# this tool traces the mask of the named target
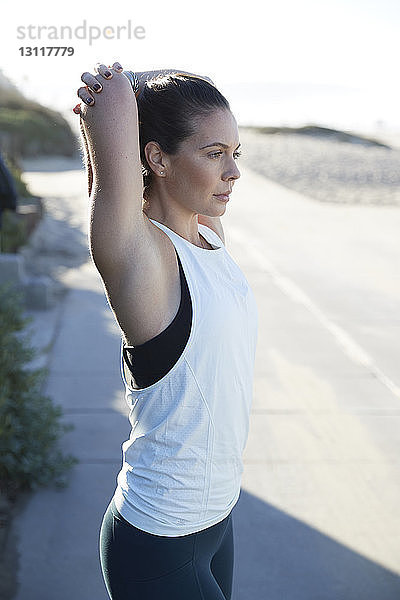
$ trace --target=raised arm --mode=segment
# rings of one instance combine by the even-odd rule
[[[129,250],[144,226],[144,216],[142,210],[142,196],[143,186],[139,147],[138,122],[136,99],[130,83],[120,70],[108,68],[104,64],[97,67],[98,74],[84,73],[81,79],[90,88],[80,88],[78,94],[83,101],[80,114],[82,135],[86,153],[90,201],[90,220],[89,235],[90,247],[93,259],[100,272],[106,272],[125,261]],[[101,93],[95,94],[92,87],[98,83],[102,85]],[[86,104],[85,100],[91,96],[94,100],[91,105]],[[107,71],[111,73],[111,77],[106,76]]]

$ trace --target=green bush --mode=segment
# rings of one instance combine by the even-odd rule
[[[78,156],[80,151],[79,140],[62,114],[52,109],[26,97],[4,74],[0,68],[0,144],[4,152],[6,148],[15,158],[34,156],[41,154],[56,154],[68,156]],[[2,137],[5,137],[2,145]]]
[[[61,486],[66,484],[66,473],[76,461],[71,455],[64,456],[58,446],[59,439],[70,427],[61,422],[62,412],[59,407],[54,406],[50,398],[42,394],[42,389],[47,370],[42,368],[34,370],[29,368],[29,364],[36,355],[36,350],[31,347],[29,336],[24,330],[30,319],[23,316],[23,307],[20,295],[10,290],[8,286],[0,286],[0,485],[3,490],[33,489],[39,486],[54,483]]]
[[[22,178],[22,170],[19,166],[16,160],[4,154],[3,157],[4,161],[12,176],[13,177],[16,188],[18,199],[25,198],[31,198],[32,196],[26,184]]]
[[[2,215],[2,225],[0,233],[0,252],[8,253],[12,253],[16,252],[18,248],[22,246],[27,242],[28,238],[27,224],[23,217],[11,210],[6,209]]]
[[[77,140],[66,120],[56,112],[34,104],[25,107],[17,106],[5,106],[0,104],[0,132],[4,132],[12,135],[13,143],[13,153],[19,156],[27,157],[39,154],[60,154],[73,157],[77,152]]]

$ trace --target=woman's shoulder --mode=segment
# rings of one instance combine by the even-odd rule
[[[212,232],[209,234],[214,238],[212,242],[220,245],[221,241],[225,246],[225,237],[223,228],[220,217],[211,217],[198,214],[198,222],[200,231],[201,233],[201,226],[205,227]]]
[[[106,291],[117,320],[127,340],[133,345],[141,344],[159,334],[171,321],[178,309],[180,300],[180,277],[177,259],[173,244],[166,234],[157,227],[145,215],[142,235],[138,235],[131,249],[127,254],[123,265],[113,277],[103,278]]]

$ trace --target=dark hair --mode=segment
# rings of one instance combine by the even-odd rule
[[[137,100],[139,121],[139,133],[140,151],[144,184],[145,189],[151,184],[152,172],[147,162],[144,150],[147,143],[151,141],[157,142],[165,153],[174,154],[178,151],[181,142],[190,136],[195,132],[199,119],[207,115],[211,110],[220,109],[230,110],[229,103],[216,87],[202,79],[187,75],[169,74],[147,81]]]

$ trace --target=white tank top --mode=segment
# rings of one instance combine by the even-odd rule
[[[218,235],[208,227],[199,224],[199,233],[217,249],[207,250],[194,245],[164,225],[152,219],[153,223],[169,236],[181,260],[192,302],[192,325],[188,341],[179,359],[166,375],[150,386],[137,390],[129,387],[125,374],[121,343],[121,372],[126,392],[126,400],[130,409],[129,418],[132,428],[129,439],[122,444],[123,464],[118,476],[114,499],[118,510],[125,519],[136,527],[152,534],[170,537],[191,534],[216,524],[228,515],[238,500],[243,467],[242,454],[247,440],[253,388],[254,363],[257,339],[258,313],[255,298],[246,278],[226,249]]]

